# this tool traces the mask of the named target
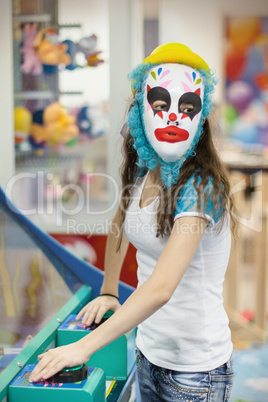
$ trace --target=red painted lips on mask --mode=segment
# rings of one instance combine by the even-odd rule
[[[189,138],[189,134],[186,130],[179,128],[175,126],[168,126],[165,128],[159,128],[155,130],[155,136],[158,141],[163,142],[168,142],[173,143],[178,142],[185,141]]]

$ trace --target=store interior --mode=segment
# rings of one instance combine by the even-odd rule
[[[0,136],[0,185],[3,191],[24,216],[78,257],[103,271],[104,267],[104,252],[109,225],[114,214],[120,195],[119,169],[122,161],[121,150],[123,139],[122,132],[131,95],[128,73],[157,46],[169,42],[181,42],[200,55],[216,73],[219,80],[214,97],[214,111],[211,115],[216,146],[227,168],[236,205],[237,235],[233,238],[231,255],[223,291],[226,309],[229,317],[236,357],[237,380],[232,393],[232,401],[264,402],[268,400],[268,345],[267,341],[268,319],[268,255],[267,251],[268,231],[268,11],[267,0],[209,0],[185,2],[178,0],[77,0],[75,4],[70,0],[13,0],[0,3],[1,62],[0,67],[0,121],[2,132]],[[137,284],[134,246],[130,247],[122,271],[121,280],[134,288]],[[70,296],[55,305],[63,305]],[[0,278],[1,287],[4,282],[3,274]]]

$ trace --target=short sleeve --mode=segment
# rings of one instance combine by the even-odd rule
[[[196,187],[194,185],[194,177],[191,177],[186,183],[179,196],[175,213],[174,220],[184,216],[200,216],[206,218],[209,222],[210,226],[218,222],[222,216],[223,212],[222,202],[220,196],[218,196],[216,202],[214,202],[213,197],[215,190],[213,184],[213,180],[209,179],[207,184],[204,188],[201,193],[201,203],[199,207],[198,202],[198,194],[196,188],[200,185],[202,177],[198,176]]]

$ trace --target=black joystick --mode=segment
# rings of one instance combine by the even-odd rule
[[[84,363],[83,365],[79,365],[74,367],[67,367],[62,370],[49,378],[46,380],[47,382],[60,383],[71,383],[80,382],[84,380],[88,377],[88,368]]]

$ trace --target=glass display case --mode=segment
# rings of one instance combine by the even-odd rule
[[[108,12],[104,1],[95,6],[92,1],[75,8],[70,2],[39,0],[13,0],[13,48],[14,70],[14,119],[16,166],[16,175],[8,183],[8,192],[17,206],[36,223],[50,232],[66,232],[68,228],[68,220],[74,216],[78,223],[84,221],[88,214],[110,210],[110,193],[111,181],[107,173],[107,137],[109,129],[109,85]],[[95,23],[96,17],[102,22],[99,32]]]

